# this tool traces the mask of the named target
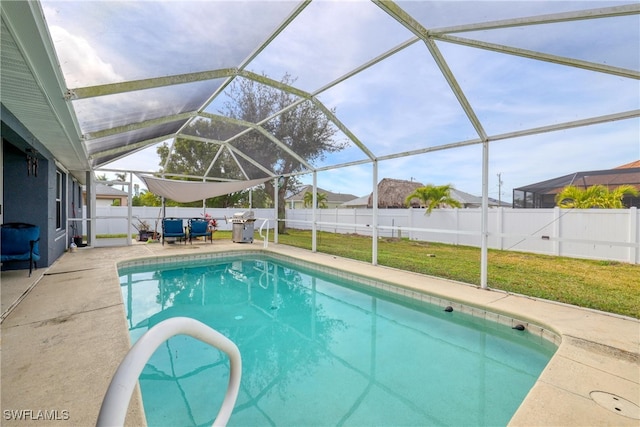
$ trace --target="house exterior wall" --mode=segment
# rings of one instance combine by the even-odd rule
[[[15,117],[2,106],[2,115],[3,161],[2,167],[3,181],[3,223],[20,222],[33,224],[40,227],[40,238],[39,247],[41,259],[37,263],[38,267],[45,267],[51,265],[56,259],[62,255],[67,247],[66,236],[66,209],[63,209],[62,227],[56,228],[56,165],[54,159],[45,147],[37,141],[35,137],[27,131]],[[27,173],[26,148],[31,148],[37,150],[38,163],[37,176],[32,169]],[[11,262],[3,264],[2,269],[21,269],[28,268],[28,262]],[[66,202],[65,192],[63,192],[63,207]],[[66,182],[67,173],[63,173],[63,182]]]

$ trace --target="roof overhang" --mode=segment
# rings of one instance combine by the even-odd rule
[[[2,19],[2,67],[1,79],[2,95],[1,102],[40,143],[44,145],[54,158],[77,177],[80,181],[84,182],[85,174],[90,168],[75,115],[64,95],[65,83],[50,39],[39,3],[28,1],[5,1],[0,3]]]

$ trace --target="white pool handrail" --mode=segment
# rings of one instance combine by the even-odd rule
[[[215,330],[197,320],[185,317],[176,317],[162,321],[141,336],[124,358],[116,371],[103,400],[96,426],[100,427],[109,426],[123,426],[131,397],[140,374],[151,356],[160,345],[173,336],[180,334],[186,334],[215,347],[227,354],[230,361],[230,375],[227,390],[220,410],[212,426],[225,426],[231,416],[237,397],[241,380],[242,364],[239,349],[231,340]]]
[[[263,239],[263,248],[267,248],[268,247],[269,229],[268,225],[267,225],[266,232],[266,237],[262,235],[262,230],[265,224],[267,224],[268,224],[269,220],[268,217],[266,220],[265,218],[261,225],[259,230],[259,234]]]

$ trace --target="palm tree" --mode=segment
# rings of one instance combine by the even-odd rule
[[[326,208],[327,206],[327,197],[325,193],[316,193],[317,201],[317,207],[322,208]],[[313,195],[312,193],[307,191],[304,195],[303,200],[303,205],[305,208],[310,207],[313,205]]]
[[[117,173],[115,174],[116,178],[116,181],[126,182],[127,174],[125,173]],[[122,185],[121,188],[122,191],[124,191],[124,185]]]
[[[634,186],[630,185],[622,185],[613,190],[609,191],[610,203],[610,208],[615,209],[625,208],[623,201],[625,196],[637,197],[640,193]]]
[[[584,189],[569,185],[556,195],[555,200],[557,205],[561,208],[575,208],[579,209],[596,208],[615,209],[624,208],[622,201],[625,196],[637,196],[639,193],[637,189],[630,185],[622,185],[613,190],[608,190],[604,185],[594,185]]]
[[[450,193],[453,188],[451,184],[437,186],[429,184],[427,185],[416,189],[406,197],[405,204],[409,205],[411,200],[415,198],[419,199],[424,206],[426,206],[426,210],[425,214],[430,214],[433,209],[447,206],[460,208],[461,206],[460,202],[451,197]]]
[[[572,185],[568,185],[561,192],[556,195],[555,200],[558,207],[565,208],[587,208],[602,207],[601,205],[604,201],[604,195],[607,190],[603,185],[596,185],[589,187],[586,189],[582,189]]]

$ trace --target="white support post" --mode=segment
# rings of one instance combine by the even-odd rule
[[[373,215],[372,225],[373,229],[372,236],[372,265],[378,265],[378,181],[378,164],[377,160],[373,160],[373,195],[372,199]]]
[[[315,170],[313,173],[313,178],[312,211],[312,252],[317,252],[317,192],[317,173]]]
[[[275,217],[274,240],[274,244],[278,244],[278,235],[279,237],[278,230],[279,225],[278,212],[278,198],[279,188],[278,190],[279,182],[279,177],[275,177],[274,180],[274,201]]]
[[[132,236],[131,232],[132,222],[132,200],[133,178],[133,173],[129,173],[128,194],[127,217],[127,245],[132,245]]]
[[[97,242],[96,241],[96,230],[97,226],[96,219],[96,186],[94,174],[93,170],[88,172],[89,178],[87,184],[89,188],[89,191],[87,191],[87,204],[89,208],[90,216],[88,219],[88,226],[89,230],[88,237],[88,244],[95,247]]]
[[[202,199],[202,204],[203,212],[202,214],[203,218],[205,217],[206,213],[206,199]],[[204,178],[202,180],[204,184],[206,181],[206,179]]]
[[[488,265],[488,169],[489,147],[489,141],[483,141],[483,154],[482,177],[482,203],[481,226],[481,274],[480,281],[482,289],[487,289],[488,285],[487,275]]]
[[[65,249],[68,249],[70,245],[71,239],[69,236],[70,221],[69,220],[69,205],[70,201],[69,196],[69,187],[70,181],[69,176],[69,172],[67,171],[64,176],[65,176],[64,193],[65,191],[63,209],[64,207],[64,218],[66,218],[65,233],[65,238],[66,242],[65,245]],[[75,211],[74,214],[75,217]]]

